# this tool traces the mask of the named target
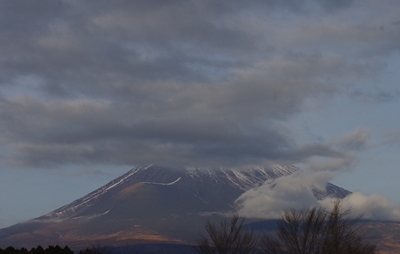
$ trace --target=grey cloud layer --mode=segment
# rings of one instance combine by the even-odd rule
[[[11,165],[53,166],[65,163],[114,163],[131,165],[137,163],[190,164],[251,164],[275,161],[290,163],[303,162],[314,156],[319,156],[350,161],[352,157],[347,148],[328,144],[297,145],[289,129],[283,128],[281,122],[302,111],[305,100],[324,100],[352,89],[351,84],[380,73],[386,67],[381,57],[399,50],[400,33],[395,9],[400,5],[392,1],[373,2],[345,1],[308,1],[300,4],[296,1],[223,1],[122,1],[104,2],[59,1],[22,4],[17,1],[1,1],[0,29],[4,32],[0,42],[0,117],[1,143],[3,154]],[[344,143],[362,148],[365,136],[356,133]],[[385,12],[385,16],[369,18],[368,9],[372,6]],[[351,16],[354,11],[360,14],[355,18]]]

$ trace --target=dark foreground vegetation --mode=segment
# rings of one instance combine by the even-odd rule
[[[26,248],[16,249],[15,248],[10,246],[5,249],[4,250],[0,248],[0,254],[27,254],[27,253],[32,254],[73,254],[75,253],[71,250],[70,250],[68,246],[66,246],[63,248],[57,245],[58,246],[50,246],[45,249],[39,245],[38,247],[27,250]]]
[[[376,245],[370,243],[365,240],[366,233],[360,225],[360,217],[353,219],[349,218],[349,210],[343,211],[341,210],[339,201],[337,201],[331,211],[327,211],[321,208],[316,207],[302,210],[293,210],[283,213],[275,236],[265,234],[263,235],[256,235],[252,230],[243,230],[243,225],[244,219],[240,220],[237,215],[233,216],[230,220],[225,220],[216,225],[207,221],[205,228],[209,236],[200,236],[196,250],[202,254],[243,254],[254,253],[277,254],[371,254],[376,253]]]
[[[25,248],[17,249],[13,248],[15,247],[10,246],[5,249],[4,250],[0,248],[0,254],[74,254],[74,253],[67,245],[63,248],[57,245],[55,246],[50,246],[45,249],[39,245],[38,247],[29,250]],[[79,254],[108,254],[103,249],[96,247],[91,246],[93,247],[89,248],[88,248],[79,252]]]
[[[156,254],[196,254],[195,249],[191,245],[171,244],[140,244],[136,245],[116,246],[94,246],[87,248],[83,250],[73,252],[66,246],[65,248],[61,248],[58,246],[49,246],[46,250],[39,246],[30,250],[25,248],[17,249],[11,246],[4,249],[0,249],[0,254],[6,253],[9,254],[20,253],[27,254],[25,253],[48,254],[113,254],[145,254],[149,253]]]

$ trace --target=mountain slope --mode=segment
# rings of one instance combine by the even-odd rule
[[[289,174],[297,170],[295,167],[272,166],[269,168],[250,168],[245,170],[219,169],[179,168],[168,168],[150,165],[145,167],[142,166],[134,168],[125,174],[102,187],[71,203],[37,219],[52,219],[56,218],[61,219],[75,216],[94,204],[99,203],[108,198],[123,190],[128,191],[127,188],[134,188],[135,184],[167,186],[177,185],[198,191],[197,198],[201,200],[201,191],[212,191],[207,187],[215,187],[222,185],[232,190],[235,194],[249,189],[258,186],[268,179],[274,178]],[[192,194],[196,197],[196,193]]]
[[[219,221],[222,213],[234,211],[234,202],[244,191],[261,185],[264,181],[290,174],[299,169],[292,166],[284,166],[274,165],[267,167],[257,167],[236,169],[170,168],[151,165],[144,167],[136,167],[102,187],[71,203],[35,219],[0,230],[0,247],[5,247],[9,245],[30,247],[39,245],[62,244],[84,247],[93,243],[100,243],[104,245],[118,245],[140,243],[174,243],[193,242],[203,230],[203,226],[206,219]],[[331,195],[341,198],[351,193],[330,183],[325,190],[314,190],[315,197],[320,198]]]

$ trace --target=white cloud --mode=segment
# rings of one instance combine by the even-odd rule
[[[261,186],[257,188],[249,190],[243,194],[235,201],[238,206],[238,211],[240,215],[248,217],[259,218],[280,218],[282,211],[293,209],[301,209],[319,205],[318,201],[314,196],[312,190],[313,188],[324,189],[328,180],[332,180],[333,174],[327,171],[321,172],[311,172],[300,171],[290,175],[278,178],[272,181],[268,181]]]
[[[305,158],[302,165],[304,169],[298,171],[293,174],[268,181],[261,186],[247,191],[236,200],[236,204],[240,215],[248,217],[263,218],[280,218],[281,212],[292,209],[300,209],[315,206],[321,206],[329,210],[333,207],[334,198],[326,198],[323,200],[317,200],[313,193],[313,189],[325,190],[327,182],[333,180],[336,175],[351,170],[357,162],[357,152],[366,148],[369,137],[367,130],[361,127],[346,135],[332,140],[326,144],[322,145],[307,146],[299,149]],[[391,202],[383,196],[375,195],[368,196],[358,192],[349,195],[342,200],[342,209],[351,209],[351,215],[356,216],[363,215],[364,219],[385,220],[400,220],[400,206]],[[308,157],[304,154],[317,155]]]
[[[320,172],[300,171],[290,175],[269,181],[257,188],[249,190],[243,194],[235,201],[240,215],[251,218],[274,219],[280,218],[282,212],[292,209],[301,209],[316,206],[321,206],[327,210],[331,210],[336,199],[328,197],[322,200],[317,200],[314,196],[312,190],[317,189],[324,190],[327,182],[331,180],[335,175],[331,172],[326,171]],[[378,195],[365,195],[359,192],[354,192],[341,200],[341,206],[343,211],[350,210],[350,217],[356,217],[361,215],[363,219],[381,220],[390,221],[400,221],[400,205],[391,202],[385,197]]]
[[[353,218],[362,214],[362,218],[369,219],[377,220],[394,221],[400,221],[400,205],[390,202],[386,197],[379,195],[365,195],[359,192],[355,192],[344,198],[341,202],[341,206],[343,210],[349,209]],[[333,200],[328,198],[324,200],[320,201],[321,205],[328,209],[332,209]]]

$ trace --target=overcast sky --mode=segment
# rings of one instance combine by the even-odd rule
[[[399,171],[400,111],[400,2],[396,0],[297,0],[199,1],[178,0],[44,1],[0,0],[0,226],[5,226],[43,214],[82,196],[138,164],[153,164],[187,166],[227,166],[264,165],[269,163],[294,164],[308,171],[333,172],[330,180],[346,189],[371,194],[380,194],[399,204],[398,187]]]

